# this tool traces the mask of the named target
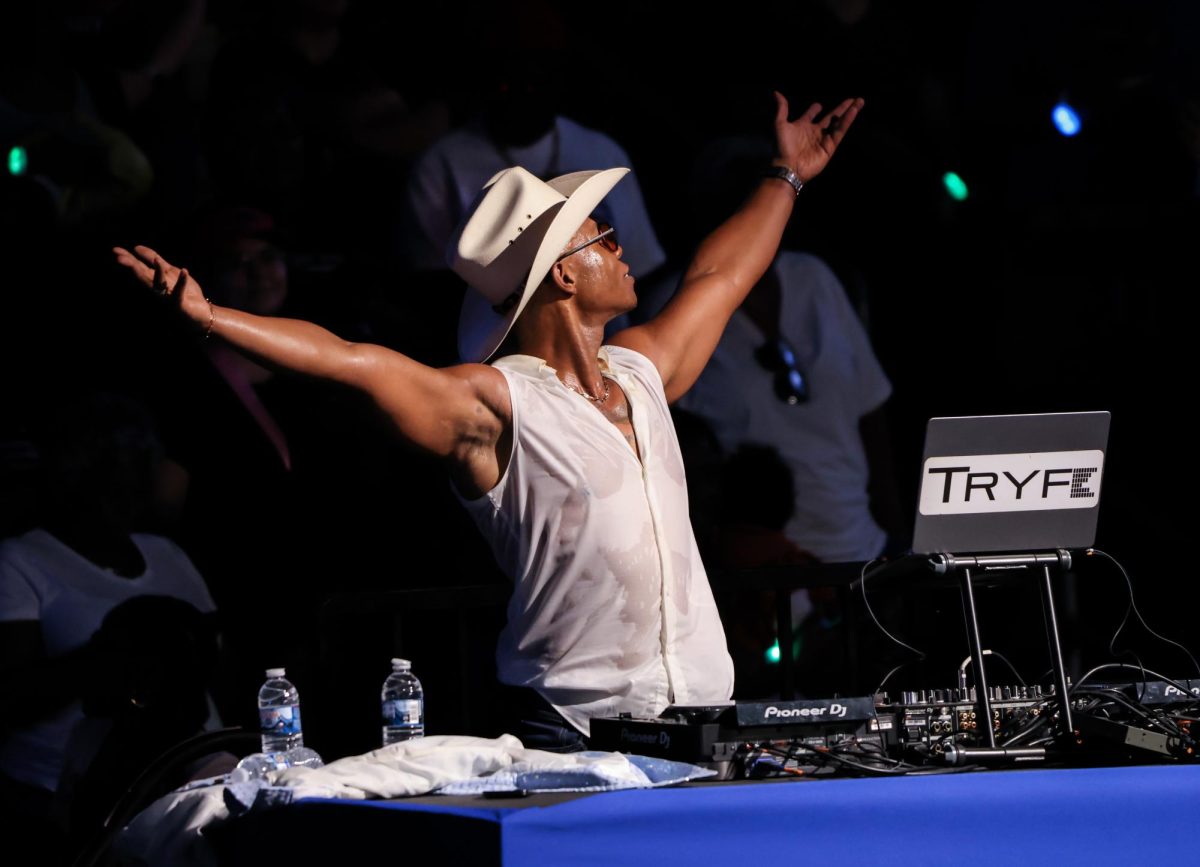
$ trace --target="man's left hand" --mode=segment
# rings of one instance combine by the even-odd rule
[[[789,167],[799,175],[802,181],[809,182],[824,169],[864,104],[861,98],[847,99],[819,119],[823,107],[815,102],[796,120],[788,121],[788,102],[782,94],[775,92],[777,107],[775,123],[778,156],[775,163]]]

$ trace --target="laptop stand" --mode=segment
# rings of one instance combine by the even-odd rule
[[[1044,617],[1059,705],[1059,738],[1063,743],[1075,735],[1071,712],[1069,690],[1062,652],[1051,578],[1052,567],[1064,572],[1071,568],[1071,555],[1066,549],[1060,549],[1054,552],[1019,554],[980,555],[958,555],[944,554],[932,555],[931,564],[935,572],[951,577],[958,576],[963,600],[976,691],[977,711],[986,739],[986,747],[980,749],[981,759],[985,750],[988,758],[1003,758],[996,746],[992,712],[977,614],[973,582],[975,578],[984,573],[1025,569],[1040,569]],[[972,749],[966,748],[961,750],[969,759]]]

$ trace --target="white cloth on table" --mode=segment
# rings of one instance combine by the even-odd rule
[[[270,794],[286,790],[287,798],[265,797],[268,807],[305,798],[376,800],[425,794],[441,789],[469,792],[496,788],[487,781],[496,778],[504,789],[522,781],[532,791],[539,780],[568,781],[574,778],[586,782],[574,790],[638,788],[672,784],[712,776],[715,772],[682,763],[653,760],[645,762],[617,753],[587,753],[559,754],[526,749],[511,734],[495,739],[454,736],[431,736],[398,743],[362,755],[345,758],[316,769],[299,767],[269,772]],[[137,816],[114,842],[123,863],[155,865],[159,867],[215,865],[215,857],[200,833],[205,827],[230,817],[225,785],[218,784],[178,791],[159,799]]]

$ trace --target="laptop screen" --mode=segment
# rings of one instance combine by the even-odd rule
[[[1094,543],[1110,418],[1108,411],[1026,415],[932,418],[927,427],[913,546],[915,554],[972,554],[994,552],[1036,552],[1062,548],[1084,548]]]

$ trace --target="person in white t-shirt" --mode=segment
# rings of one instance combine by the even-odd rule
[[[771,262],[801,186],[823,170],[863,104],[848,98],[824,116],[818,104],[789,122],[787,101],[777,93],[776,160],[745,204],[700,246],[674,300],[651,322],[622,331],[603,346],[604,325],[637,305],[632,279],[614,230],[589,216],[628,169],[578,172],[544,182],[519,167],[493,177],[452,240],[451,266],[469,284],[460,319],[459,348],[465,364],[436,370],[382,347],[348,343],[310,323],[260,317],[213,305],[190,276],[148,248],[116,249],[117,259],[145,284],[174,299],[198,330],[269,364],[343,383],[365,391],[390,418],[401,438],[440,457],[514,585],[508,625],[498,648],[500,679],[509,686],[530,689],[561,722],[559,748],[581,748],[592,716],[617,713],[656,715],[671,703],[698,704],[729,699],[733,668],[689,523],[682,463],[666,407],[689,389],[715,347],[727,321]],[[512,330],[518,355],[484,365]],[[534,746],[542,746],[540,725],[513,732]]]
[[[166,537],[134,531],[145,514],[162,451],[147,414],[136,402],[110,394],[69,399],[38,438],[45,503],[38,527],[0,542],[0,681],[6,701],[0,729],[0,780],[7,817],[24,816],[26,833],[49,822],[58,830],[82,816],[73,802],[76,786],[123,716],[132,709],[147,709],[146,719],[159,728],[163,742],[145,743],[147,755],[133,748],[107,752],[112,787],[127,786],[157,752],[201,730],[209,715],[207,683],[199,673],[216,663],[215,605],[205,583],[185,553]],[[96,812],[111,807],[110,791],[100,785]],[[169,679],[168,666],[175,666],[174,675],[195,685],[190,690]]]
[[[498,143],[494,132],[481,120],[475,120],[437,140],[413,165],[405,193],[405,208],[412,227],[405,239],[409,264],[417,270],[435,270],[445,267],[445,248],[485,182],[504,168],[519,165],[541,178],[551,178],[597,165],[630,165],[629,155],[610,137],[559,114],[551,118],[549,128],[524,145]],[[667,261],[653,228],[636,178],[632,174],[606,198],[600,218],[621,228],[628,240],[623,256],[638,277],[646,277]]]

